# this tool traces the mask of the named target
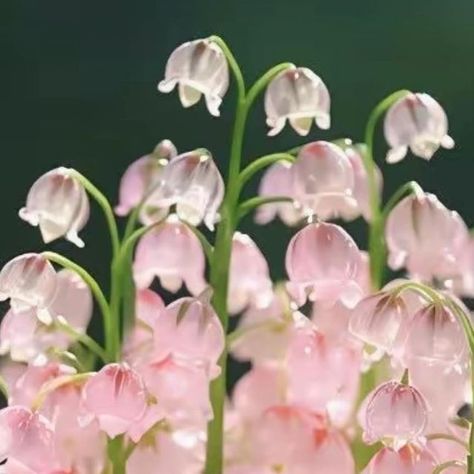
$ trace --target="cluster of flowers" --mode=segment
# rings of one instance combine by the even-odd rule
[[[210,153],[205,148],[179,154],[172,142],[163,139],[152,152],[133,163],[122,177],[116,214],[144,224],[120,244],[114,263],[127,261],[125,247],[138,243],[128,272],[133,276],[132,318],[121,322],[119,312],[84,269],[53,252],[23,254],[8,262],[0,272],[0,300],[9,300],[10,306],[0,325],[2,387],[9,405],[0,411],[0,460],[6,460],[0,471],[9,474],[95,474],[107,473],[220,474],[219,453],[206,446],[215,419],[223,424],[224,474],[355,474],[430,474],[436,469],[453,474],[472,467],[469,416],[463,416],[471,399],[471,351],[474,338],[469,313],[459,297],[474,297],[474,244],[463,218],[414,185],[381,212],[373,205],[381,199],[382,175],[367,164],[367,149],[348,140],[311,142],[278,159],[263,159],[269,166],[262,177],[259,197],[240,207],[241,215],[256,208],[255,220],[262,225],[279,216],[285,224],[299,227],[286,249],[287,281],[274,285],[266,258],[251,237],[236,231],[231,235],[229,263],[218,261],[216,252],[197,228],[203,222],[210,231],[221,225],[226,198],[224,181]],[[39,228],[45,244],[63,236],[80,247],[84,245],[78,234],[89,218],[89,191],[106,210],[102,195],[77,171],[61,168],[46,173],[33,184],[19,217]],[[209,112],[216,116],[229,83],[229,55],[222,43],[212,38],[183,44],[170,56],[159,90],[168,93],[177,85],[182,106],[192,106],[204,95]],[[311,70],[291,65],[270,77],[264,101],[271,136],[279,133],[287,120],[300,136],[308,134],[313,118],[321,129],[330,127],[330,96],[325,84]],[[385,118],[385,135],[390,148],[386,161],[397,162],[410,150],[416,155],[429,160],[440,146],[453,147],[443,109],[430,95],[406,93],[391,103]],[[386,242],[389,267],[406,270],[406,276],[375,289],[371,273],[374,255],[361,251],[348,233],[331,219],[351,220],[359,217],[384,223],[379,240]],[[225,298],[229,315],[241,315],[233,332],[226,334],[227,324],[215,306],[207,269],[219,265],[228,283]],[[236,360],[250,362],[252,369],[239,380],[227,400],[217,397],[215,387],[225,383],[225,358],[228,350]],[[104,317],[106,349],[86,335],[95,297]],[[157,278],[162,288],[174,293],[185,286],[190,295],[166,305],[152,286]],[[124,325],[120,351],[110,351],[110,332]],[[118,286],[125,294],[126,268],[122,264]],[[251,176],[252,164],[240,175],[243,183]],[[58,271],[52,263],[66,267]]]

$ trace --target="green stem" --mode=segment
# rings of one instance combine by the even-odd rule
[[[107,360],[113,360],[117,352],[117,348],[115,346],[115,339],[113,335],[114,331],[112,315],[109,305],[97,281],[83,268],[74,262],[59,254],[47,251],[41,254],[47,259],[53,262],[71,270],[78,274],[90,288],[97,302],[102,313],[104,326],[106,352],[107,354]]]
[[[294,163],[296,159],[294,156],[288,153],[276,153],[274,154],[266,155],[256,159],[247,166],[240,174],[240,184],[241,188],[258,172],[266,167],[275,163],[283,161],[291,163]]]
[[[410,181],[399,187],[388,201],[383,209],[382,213],[382,217],[384,222],[385,223],[390,213],[393,209],[399,202],[402,199],[406,196],[412,194],[416,195],[420,195],[424,193],[422,188],[418,183],[414,181]]]
[[[4,378],[0,375],[0,392],[3,396],[6,401],[8,401],[9,396],[8,391],[8,386]]]
[[[444,471],[450,468],[455,467],[465,470],[466,468],[466,464],[462,462],[457,460],[452,460],[454,461],[449,461],[441,464],[436,467],[433,471],[433,474],[440,474]],[[468,470],[467,473],[469,474],[473,474],[472,471]]]
[[[259,196],[248,199],[238,206],[238,219],[240,219],[258,207],[266,204],[275,203],[290,202],[294,202],[293,198],[286,196]]]
[[[126,474],[126,460],[124,447],[123,436],[119,436],[108,440],[108,444],[107,448],[108,456],[112,469],[112,474]]]
[[[428,436],[427,434],[426,439],[430,441],[435,440],[445,440],[454,442],[461,446],[468,451],[469,451],[469,445],[461,439],[455,436],[449,434],[443,433],[434,433],[429,435]]]

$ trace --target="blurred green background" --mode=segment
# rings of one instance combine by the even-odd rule
[[[326,133],[313,128],[309,139],[361,138],[367,117],[374,105],[392,91],[403,88],[430,93],[444,105],[450,119],[450,133],[458,144],[453,151],[440,151],[430,164],[412,157],[395,166],[384,166],[386,196],[408,179],[415,179],[426,189],[437,193],[447,206],[458,210],[470,225],[474,224],[474,208],[472,204],[474,161],[474,4],[473,0],[400,0],[396,2],[340,0],[293,0],[181,1],[145,0],[137,1],[1,0],[2,80],[0,111],[4,122],[0,130],[2,161],[0,176],[0,200],[2,211],[0,263],[24,251],[42,249],[39,233],[17,218],[17,211],[23,204],[29,186],[42,173],[61,164],[76,168],[94,181],[115,204],[119,179],[128,163],[151,150],[160,139],[171,138],[181,152],[202,146],[211,149],[222,170],[226,167],[236,92],[232,87],[224,100],[221,119],[212,118],[202,104],[187,111],[181,108],[176,94],[162,95],[155,90],[170,52],[183,41],[213,34],[221,34],[233,50],[249,83],[277,62],[290,61],[312,68],[327,84],[332,96],[332,129]],[[82,263],[103,282],[107,281],[109,242],[102,216],[95,207],[91,221],[82,234],[88,245],[81,251],[64,241],[50,246]],[[276,138],[267,138],[262,104],[259,100],[249,120],[244,162],[266,153],[288,149],[302,142],[289,128]],[[278,223],[258,229],[249,217],[242,225],[243,231],[251,233],[269,259],[274,278],[284,276],[283,260],[286,244],[293,231]],[[349,229],[364,248],[365,229],[362,222],[351,224]],[[377,141],[377,159],[382,162],[386,147],[380,132]]]

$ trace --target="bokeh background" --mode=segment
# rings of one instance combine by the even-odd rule
[[[249,83],[270,67],[285,60],[310,67],[326,81],[332,96],[332,129],[326,133],[313,128],[309,139],[361,138],[368,114],[380,99],[400,88],[429,92],[443,104],[450,119],[450,132],[457,144],[453,151],[440,151],[430,164],[412,157],[395,166],[382,165],[385,176],[385,197],[391,194],[401,183],[414,178],[427,190],[437,193],[447,206],[460,211],[469,225],[474,225],[474,54],[474,1],[468,0],[399,0],[395,2],[340,0],[221,0],[141,1],[79,0],[1,0],[1,35],[0,112],[3,124],[0,128],[0,204],[1,208],[0,263],[22,252],[42,249],[40,234],[16,217],[30,185],[41,173],[60,165],[75,167],[95,182],[115,205],[120,175],[131,161],[152,150],[159,140],[170,137],[181,152],[201,146],[211,149],[222,170],[226,168],[236,91],[232,88],[224,100],[221,119],[212,118],[201,104],[187,111],[181,108],[176,94],[162,95],[155,90],[170,52],[183,41],[213,34],[222,35],[234,51]],[[50,246],[76,259],[107,284],[109,241],[101,214],[95,207],[91,221],[82,234],[88,245],[81,251],[64,241]],[[291,129],[274,138],[267,138],[262,102],[258,102],[249,120],[244,162],[263,154],[284,150],[303,142]],[[241,228],[252,235],[268,258],[275,280],[284,276],[283,260],[286,244],[294,231],[277,223],[258,229],[248,217]],[[365,247],[365,225],[358,221],[348,227],[361,246]],[[377,159],[382,163],[385,147],[380,131],[377,140]],[[247,189],[249,197],[255,190],[255,185]]]

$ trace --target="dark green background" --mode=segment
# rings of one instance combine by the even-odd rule
[[[456,150],[439,152],[430,164],[412,157],[397,166],[386,166],[386,195],[407,179],[416,179],[428,190],[436,192],[448,206],[460,211],[469,225],[474,223],[473,189],[474,153],[474,57],[474,0],[434,0],[358,1],[354,0],[176,1],[2,0],[1,25],[1,141],[0,202],[2,213],[0,262],[24,251],[42,249],[39,233],[16,217],[31,183],[42,173],[58,165],[73,166],[88,176],[115,202],[118,181],[125,167],[133,160],[151,150],[161,138],[171,138],[181,151],[204,146],[212,151],[222,169],[226,167],[235,96],[233,87],[225,98],[220,119],[212,118],[201,104],[189,111],[181,108],[176,95],[160,95],[155,84],[161,79],[168,54],[183,41],[216,33],[224,37],[236,55],[249,82],[273,65],[288,60],[311,68],[327,82],[332,98],[332,128],[328,133],[313,129],[310,140],[348,136],[360,139],[369,112],[377,102],[392,91],[402,88],[429,92],[443,104],[450,119],[450,131],[457,143]],[[107,274],[108,238],[101,215],[95,210],[83,236],[88,246],[82,251],[63,241],[53,245],[54,250],[63,251],[84,264],[104,282]],[[287,149],[302,142],[291,129],[273,139],[267,138],[261,100],[250,118],[245,149],[245,160],[266,153]],[[256,230],[249,218],[242,227],[253,234],[269,259],[274,277],[282,277],[284,248],[292,232],[277,224]],[[363,247],[365,227],[360,223],[350,227]],[[382,160],[385,149],[380,135],[377,140],[378,160]]]

